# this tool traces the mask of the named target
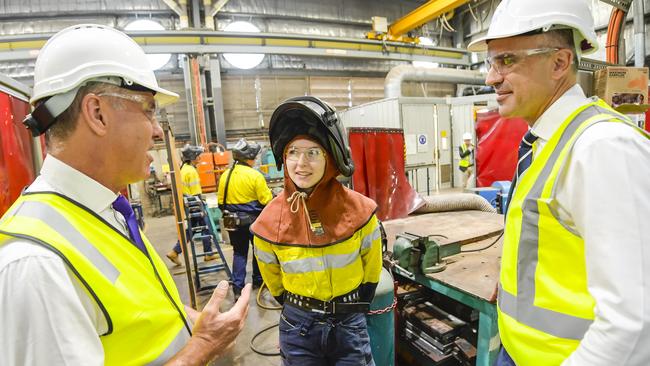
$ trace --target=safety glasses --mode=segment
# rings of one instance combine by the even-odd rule
[[[325,157],[325,152],[321,148],[317,147],[303,148],[293,147],[288,147],[286,157],[287,161],[297,162],[304,153],[305,159],[309,162],[315,162],[323,160]]]
[[[125,94],[114,92],[103,92],[96,95],[100,97],[105,96],[117,98],[130,101],[139,104],[144,115],[153,123],[156,117],[157,105],[154,99],[147,96],[135,94]]]
[[[501,75],[505,75],[511,72],[515,65],[522,62],[526,57],[554,52],[560,50],[560,48],[538,48],[536,49],[532,49],[506,52],[492,56],[488,56],[485,60],[485,64],[488,72],[494,67],[497,73]]]

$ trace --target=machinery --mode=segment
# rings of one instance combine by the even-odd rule
[[[463,365],[473,365],[476,357],[476,349],[471,342],[475,342],[475,332],[477,316],[469,309],[463,308],[461,304],[455,303],[449,299],[439,298],[423,289],[399,294],[399,310],[401,347],[414,348],[420,356],[421,363],[424,358],[427,364],[439,366]],[[459,312],[458,317],[442,307]],[[420,364],[413,361],[409,363]]]
[[[397,234],[396,240],[393,245],[393,253],[392,257],[400,268],[412,274],[421,273],[433,273],[442,271],[447,267],[444,258],[460,253],[461,247],[461,243],[457,242],[442,244],[432,238],[433,236],[423,236],[407,233]]]
[[[199,155],[198,159],[197,168],[199,174],[203,193],[215,192],[218,188],[219,178],[222,173],[226,170],[231,159],[231,152],[226,150],[223,145],[216,143],[209,143],[207,151]]]

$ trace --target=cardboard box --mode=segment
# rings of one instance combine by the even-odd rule
[[[594,74],[594,94],[616,109],[620,108],[628,110],[638,110],[642,112],[647,109],[648,99],[648,67],[640,68],[630,67],[609,66],[603,69],[597,70]]]

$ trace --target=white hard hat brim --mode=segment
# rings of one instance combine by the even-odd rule
[[[484,36],[480,38],[469,43],[467,49],[471,52],[486,52],[488,49],[488,41],[498,39],[502,39],[511,37],[520,36],[528,32],[514,32],[510,34],[504,34],[496,36]],[[585,55],[593,53],[597,51],[599,47],[597,42],[594,42],[591,48],[581,51],[581,55]]]
[[[160,87],[146,87],[156,92],[154,98],[159,107],[164,107],[174,103],[179,99],[179,95],[177,93],[164,89]]]

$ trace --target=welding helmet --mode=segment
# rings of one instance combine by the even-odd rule
[[[249,142],[242,137],[235,145],[231,150],[232,154],[234,160],[242,162],[248,160],[254,160],[257,156],[261,149],[260,145],[254,142]]]
[[[343,175],[349,177],[354,173],[354,167],[348,142],[348,136],[333,107],[318,98],[311,96],[301,96],[289,99],[278,106],[272,115],[269,126],[270,141],[278,169],[282,167],[284,149],[289,142],[298,135],[307,135],[315,138],[333,157],[339,172]]]
[[[195,160],[202,154],[204,150],[202,146],[195,146],[188,144],[187,144],[182,147],[180,151],[181,151],[182,160],[185,162],[190,162]]]

